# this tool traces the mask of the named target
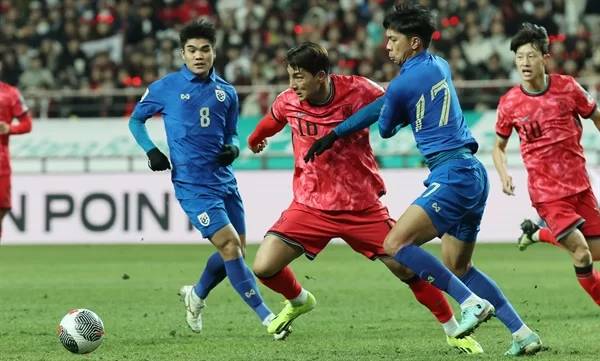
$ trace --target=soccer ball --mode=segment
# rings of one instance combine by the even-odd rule
[[[101,345],[104,334],[104,326],[102,321],[99,316],[92,311],[87,309],[72,309],[62,319],[58,327],[57,333],[60,341],[64,347],[72,353],[81,354],[90,353]]]

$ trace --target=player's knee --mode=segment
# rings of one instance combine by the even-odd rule
[[[580,266],[592,264],[592,255],[588,247],[586,246],[578,246],[572,254],[573,259],[575,264]]]
[[[392,257],[396,255],[398,251],[400,251],[405,244],[405,243],[398,239],[399,238],[391,237],[388,235],[384,241],[383,247],[386,254]]]
[[[240,241],[238,239],[231,237],[232,238],[227,238],[216,245],[220,254],[221,254],[224,259],[234,259],[244,255],[243,254]]]
[[[447,268],[455,275],[459,277],[461,277],[467,273],[470,268],[470,264],[468,263],[460,262],[459,260],[453,259],[444,258],[444,263]]]
[[[272,269],[268,263],[261,259],[257,258],[254,262],[252,266],[253,273],[255,274],[257,278],[259,278],[263,279],[272,277],[276,272],[276,271]]]

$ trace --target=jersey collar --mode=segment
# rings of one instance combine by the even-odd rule
[[[181,67],[180,73],[181,72],[185,79],[191,82],[192,81],[196,80],[198,81],[202,81],[202,79],[198,78],[194,73],[189,70],[185,64]],[[215,71],[213,66],[210,71],[207,79],[214,82],[216,80],[216,76]]]
[[[401,67],[401,71],[403,71],[419,63],[420,63],[427,58],[430,54],[427,50],[424,50],[419,53],[409,58]]]

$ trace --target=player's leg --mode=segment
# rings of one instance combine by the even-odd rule
[[[593,257],[586,236],[592,238],[600,233],[600,213],[597,208],[597,202],[590,189],[576,195],[536,206],[538,212],[545,220],[554,235],[571,256],[578,283],[588,293],[595,303],[600,305],[600,279],[598,272],[594,272],[593,265]]]
[[[252,273],[244,262],[242,245],[239,235],[230,220],[224,205],[223,198],[215,197],[205,197],[200,199],[180,200],[181,205],[193,224],[217,249],[223,261],[226,274],[233,287],[240,296],[254,311],[261,321],[265,321],[272,313],[264,303]],[[188,310],[188,321],[194,316],[199,314],[204,303],[196,293],[192,286],[191,290],[185,286],[181,288],[182,297]],[[191,328],[193,326],[188,322]]]
[[[223,281],[226,276],[225,264],[219,252],[215,251],[208,259],[205,267],[198,281],[194,287],[194,291],[200,299],[205,300],[208,296],[211,290]],[[237,232],[241,243],[242,254],[245,256],[245,247],[246,243],[245,230],[245,221],[243,204],[238,191],[234,189],[231,194],[224,199],[224,204],[229,220]]]
[[[439,289],[445,291],[460,304],[464,315],[469,315],[468,319],[463,316],[454,337],[462,337],[468,335],[482,322],[488,319],[493,313],[493,307],[487,302],[476,295],[466,286],[436,258],[418,246],[437,236],[437,231],[427,213],[419,206],[413,204],[404,212],[387,236],[384,242],[384,248],[387,254],[392,256],[395,260],[409,268],[421,278],[431,283]]]
[[[552,233],[549,228],[545,227],[541,227],[530,219],[525,219],[520,226],[522,232],[517,241],[518,246],[519,250],[524,251],[531,245],[538,242],[548,243],[557,246],[561,246]]]
[[[328,243],[335,231],[332,224],[325,219],[319,210],[309,208],[293,201],[289,208],[284,211],[279,219],[268,232],[257,253],[253,267],[255,274],[263,284],[280,294],[286,299],[286,304],[267,328],[269,333],[277,332],[288,327],[295,318],[314,309],[316,302],[315,297],[301,286],[288,264],[303,253],[312,260]]]
[[[445,264],[476,294],[492,303],[495,309],[495,315],[511,332],[513,339],[519,346],[519,354],[524,352],[531,353],[537,352],[541,347],[541,342],[538,337],[522,320],[509,301],[505,296],[494,280],[489,277],[471,264],[471,259],[475,243],[474,241],[467,242],[460,240],[454,236],[446,233],[442,238],[442,254]],[[463,227],[463,235],[467,235],[464,232],[468,227]]]
[[[429,283],[420,278],[413,272],[386,254],[383,248],[383,241],[395,222],[391,219],[387,208],[378,202],[371,207],[360,212],[347,212],[337,215],[331,215],[332,221],[339,224],[338,228],[343,231],[340,235],[355,251],[370,259],[378,258],[397,278],[408,285],[418,302],[424,305],[437,319],[448,336],[454,335],[458,325],[451,308],[441,291]],[[479,353],[483,352],[480,345],[471,337],[460,339],[448,338],[448,342],[454,347],[466,353]]]
[[[442,327],[446,336],[446,340],[449,345],[464,353],[471,354],[483,353],[482,347],[474,338],[467,336],[460,338],[453,337],[458,327],[458,323],[455,318],[451,307],[440,290],[420,278],[413,272],[390,257],[379,258],[394,275],[403,282],[407,284],[413,293],[416,299],[430,311],[438,321]]]
[[[284,242],[280,237],[274,234],[267,234],[262,242],[256,255],[253,267],[254,273],[260,282],[272,290],[282,295],[287,301],[283,310],[268,324],[267,329],[268,333],[278,333],[288,328],[293,320],[300,315],[313,309],[315,305],[314,297],[300,285],[289,264],[304,253],[301,247]]]

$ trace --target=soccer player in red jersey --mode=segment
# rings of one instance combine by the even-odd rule
[[[31,131],[32,123],[31,117],[28,113],[28,109],[18,89],[0,81],[0,241],[2,236],[2,220],[11,207],[11,171],[9,147],[9,136],[16,134],[23,134]],[[2,64],[0,60],[0,75],[2,70]],[[16,118],[19,122],[13,122]]]
[[[545,63],[549,57],[547,32],[543,27],[526,23],[511,41],[511,50],[516,53],[515,63],[521,77],[521,84],[511,89],[500,99],[496,127],[497,138],[493,153],[494,163],[500,177],[504,194],[514,195],[514,186],[506,164],[506,147],[513,128],[517,131],[520,141],[521,154],[528,174],[528,189],[532,204],[549,228],[540,229],[531,222],[524,222],[522,226],[529,241],[541,240],[562,245],[572,257],[578,282],[596,303],[600,306],[600,273],[593,268],[593,260],[600,260],[600,213],[597,200],[593,193],[585,164],[584,152],[580,142],[582,134],[581,118],[591,118],[600,131],[600,113],[594,100],[572,77],[555,74],[549,75],[545,73]]]
[[[344,119],[382,95],[383,89],[368,79],[358,76],[342,76],[329,73],[330,65],[327,51],[318,44],[307,42],[289,50],[287,56],[290,88],[278,95],[271,107],[271,112],[262,119],[248,139],[249,148],[256,153],[261,152],[267,144],[266,138],[272,136],[289,124],[291,128],[295,162],[293,185],[294,200],[267,233],[256,255],[253,271],[263,284],[284,296],[289,301],[267,329],[271,334],[290,324],[296,317],[313,309],[317,303],[314,296],[300,285],[288,264],[303,254],[313,260],[332,238],[341,237],[355,250],[370,259],[380,259],[396,277],[408,284],[417,299],[429,309],[443,326],[449,344],[466,353],[483,353],[480,345],[472,337],[452,338],[458,325],[446,300],[441,292],[387,255],[383,248],[383,242],[394,223],[385,206],[378,200],[386,191],[370,145],[368,128],[338,140],[331,151],[308,163],[303,158],[315,139],[329,132]]]

